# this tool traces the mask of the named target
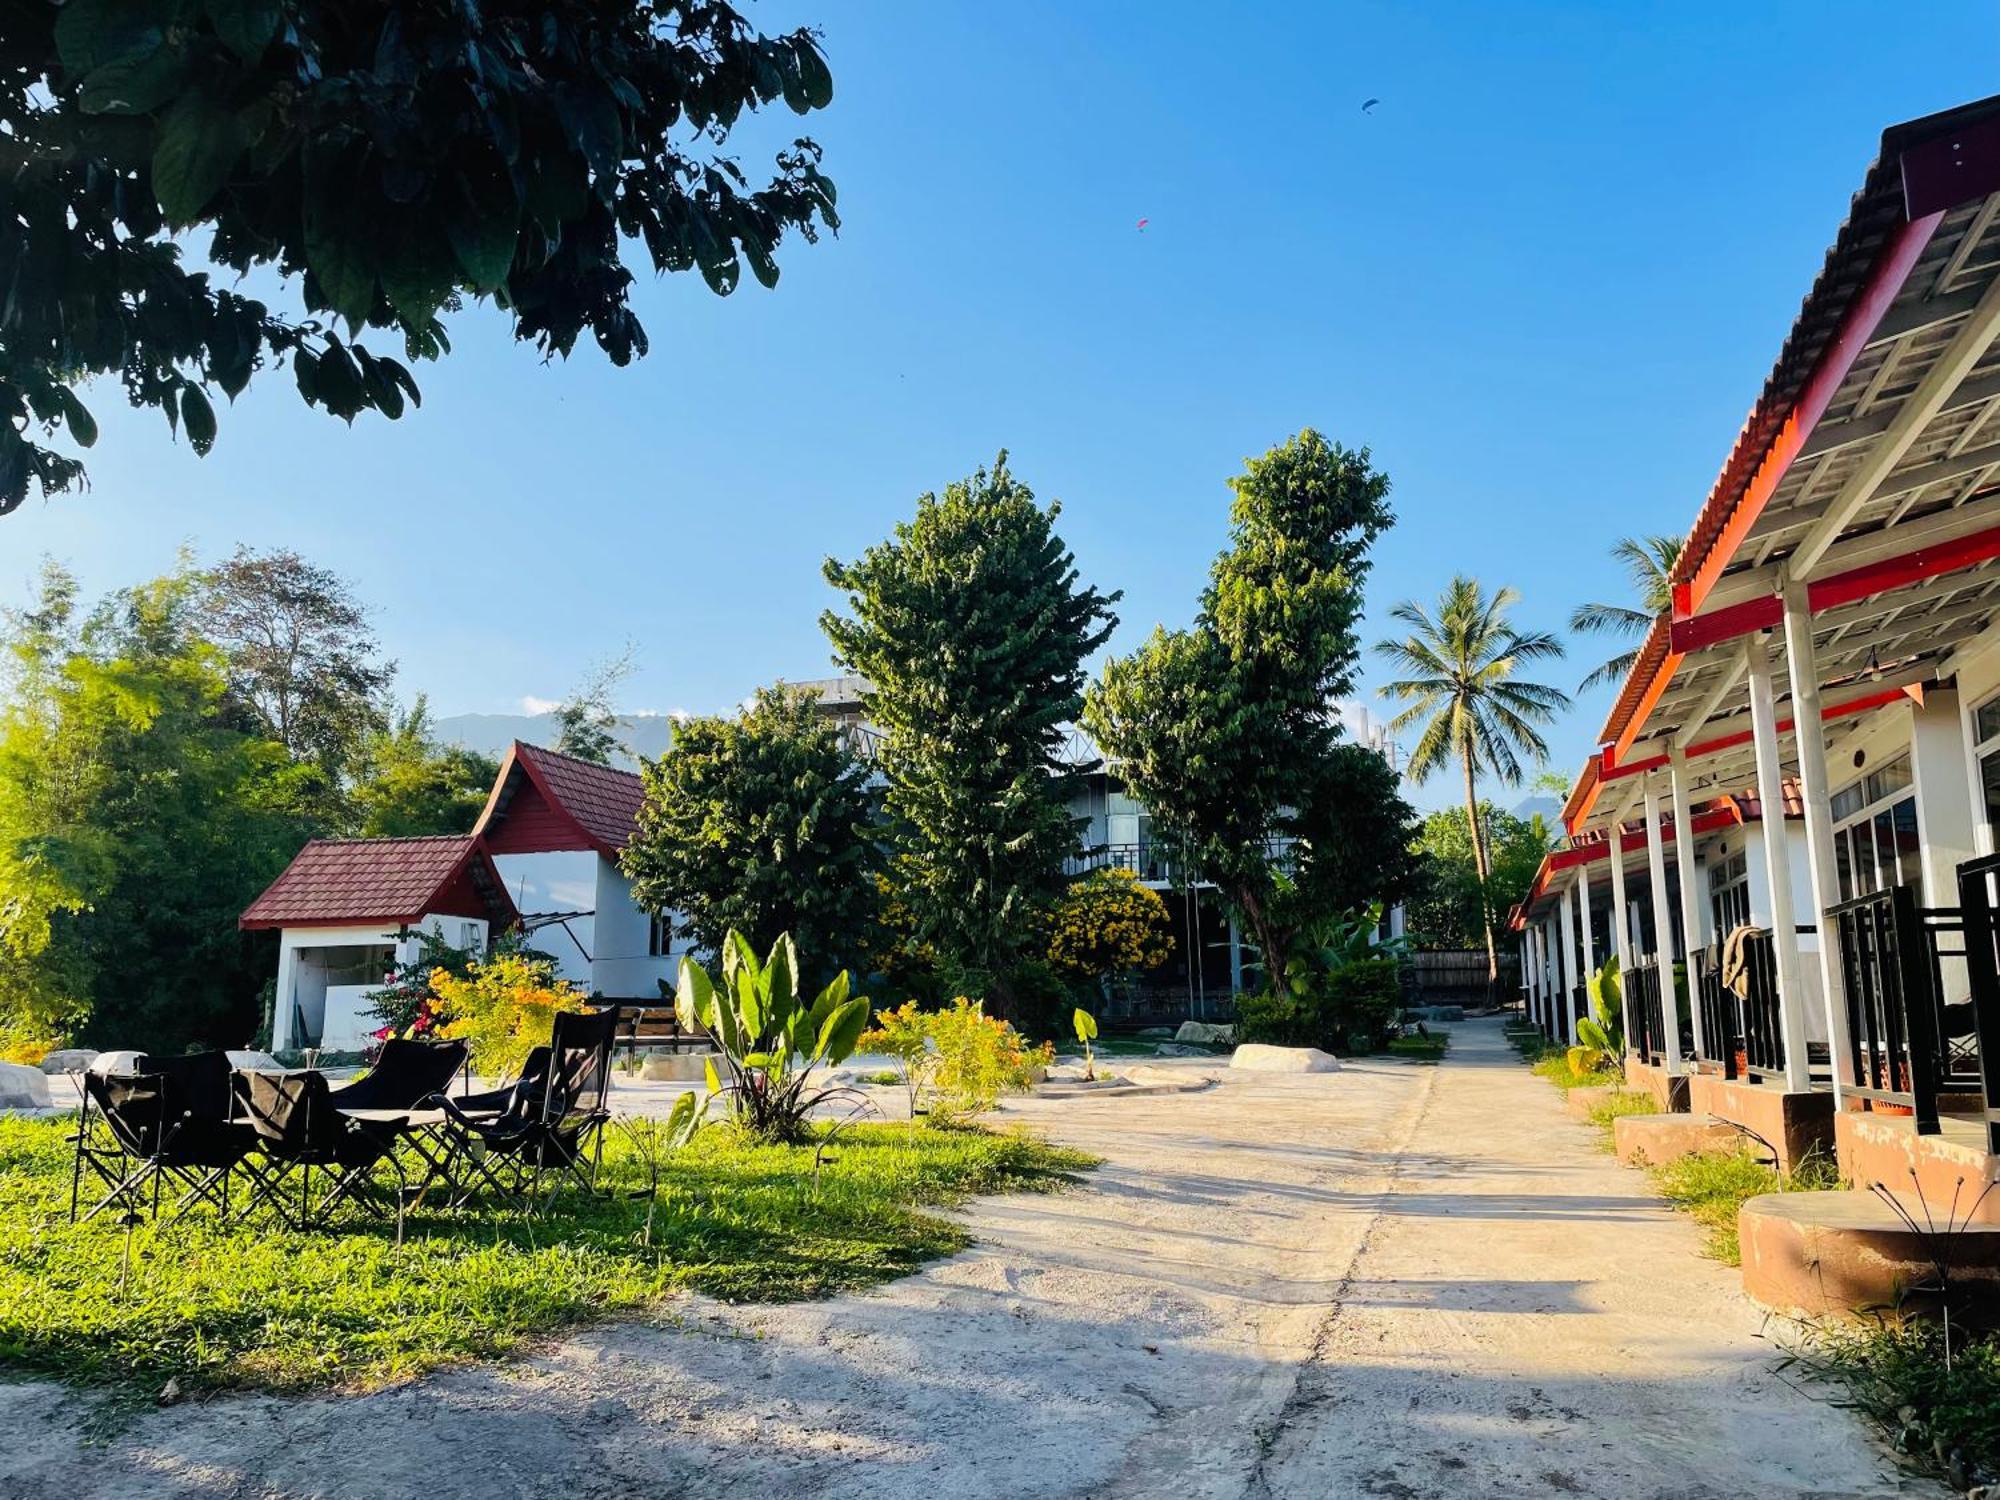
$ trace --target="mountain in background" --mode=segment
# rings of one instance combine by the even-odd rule
[[[499,759],[515,740],[551,748],[558,734],[552,713],[532,714],[464,714],[438,718],[432,728],[441,743],[458,745]],[[621,715],[618,720],[618,735],[635,757],[657,757],[671,741],[674,719],[666,714]],[[614,762],[627,769],[637,769],[633,756],[620,756]]]

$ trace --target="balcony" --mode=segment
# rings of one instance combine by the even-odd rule
[[[1132,871],[1141,881],[1184,887],[1209,883],[1181,858],[1179,847],[1168,841],[1143,841],[1136,843],[1116,843],[1091,846],[1067,858],[1063,867],[1065,876],[1075,879],[1106,868],[1120,868]],[[1292,853],[1297,841],[1289,839],[1273,839],[1265,841],[1265,852],[1279,869],[1288,871],[1293,867]]]

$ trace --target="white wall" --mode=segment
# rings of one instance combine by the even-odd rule
[[[328,985],[324,961],[332,950],[393,944],[392,962],[397,968],[415,961],[420,949],[414,933],[428,929],[452,945],[485,951],[490,928],[487,919],[428,914],[404,937],[379,925],[289,928],[281,930],[278,972],[272,1021],[273,1050],[294,1049],[312,1043],[333,1050],[357,1050],[373,1026],[372,1021],[360,1034],[354,1031],[355,1018],[362,1014],[360,999],[380,985]],[[295,1035],[294,1012],[303,1017],[306,1035]]]
[[[661,999],[660,981],[673,982],[681,955],[690,950],[684,939],[674,938],[670,955],[655,957],[647,953],[652,919],[633,902],[632,884],[609,860],[597,860],[595,944],[591,988],[609,999],[657,1004]]]
[[[593,917],[598,901],[598,867],[603,861],[595,851],[580,851],[500,854],[493,857],[509,895],[523,917],[544,917],[552,913],[572,913],[565,923],[540,925],[528,935],[532,946],[556,960],[558,977],[592,989],[591,957],[597,952]]]

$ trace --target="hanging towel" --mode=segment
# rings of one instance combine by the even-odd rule
[[[1769,938],[1769,930],[1743,923],[1732,930],[1724,941],[1720,973],[1721,983],[1739,998],[1748,998],[1750,975],[1748,945],[1753,941]]]

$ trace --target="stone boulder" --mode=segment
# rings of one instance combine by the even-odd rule
[[[1182,1023],[1173,1038],[1176,1043],[1202,1045],[1232,1045],[1235,1040],[1235,1026],[1230,1024],[1215,1024],[1190,1020]]]
[[[702,1082],[705,1078],[706,1067],[713,1055],[702,1052],[655,1052],[645,1058],[640,1069],[640,1079],[647,1081]]]
[[[129,1049],[100,1052],[89,1064],[89,1071],[104,1076],[124,1075],[136,1072],[147,1055],[143,1052]]]
[[[44,1075],[74,1074],[86,1071],[100,1054],[95,1049],[79,1048],[67,1048],[50,1051],[39,1064]]]
[[[0,1063],[0,1112],[20,1111],[45,1112],[53,1108],[47,1077],[39,1067],[12,1063]]]
[[[1288,1047],[1265,1044],[1245,1044],[1236,1048],[1229,1065],[1235,1070],[1280,1073],[1327,1073],[1340,1070],[1339,1060],[1315,1047]]]

